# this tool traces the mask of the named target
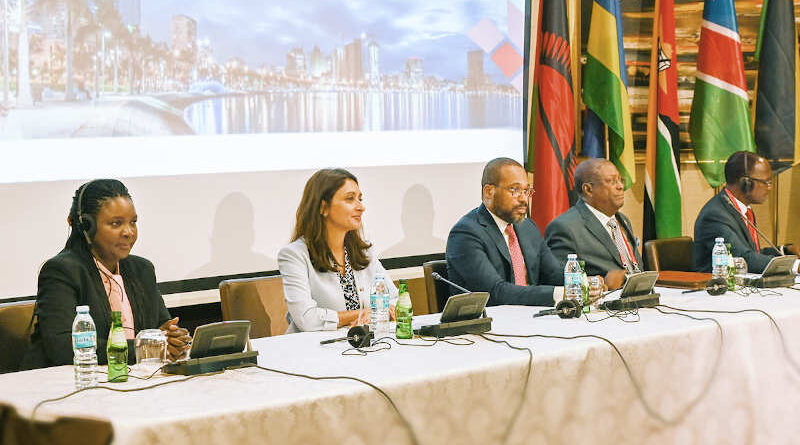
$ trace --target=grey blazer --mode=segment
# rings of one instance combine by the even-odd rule
[[[583,200],[579,200],[573,207],[548,224],[545,235],[546,241],[551,250],[563,267],[567,261],[567,254],[576,253],[579,259],[586,262],[586,275],[604,275],[611,270],[624,269],[619,253],[611,237]],[[637,263],[642,268],[642,261],[637,240],[634,236],[629,219],[623,214],[619,212],[615,215],[620,224],[620,228],[632,244]]]
[[[301,238],[280,249],[278,256],[279,271],[282,277],[285,297],[288,308],[287,319],[289,323],[287,333],[303,331],[336,330],[338,323],[338,312],[346,310],[344,295],[337,272],[320,272],[312,265],[305,239]],[[396,298],[398,291],[371,248],[368,253],[371,260],[367,268],[354,271],[356,287],[364,307],[369,307],[369,295],[370,287],[375,276],[379,272],[384,274],[392,296]]]

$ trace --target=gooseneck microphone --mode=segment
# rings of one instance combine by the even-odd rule
[[[337,338],[320,341],[321,345],[333,343],[340,341],[348,341],[354,348],[361,348],[370,346],[374,336],[367,325],[353,326],[349,329],[346,337]]]
[[[436,272],[434,272],[430,275],[436,280],[438,280],[448,284],[452,286],[465,293],[469,293],[471,292],[467,289],[443,277],[439,274]]]
[[[727,292],[728,288],[727,281],[721,278],[715,278],[708,281],[704,288],[693,289],[681,291],[684,294],[702,291],[707,291],[709,295],[716,296],[721,295]]]
[[[779,248],[762,232],[747,218],[745,217],[741,218],[746,224],[749,227],[753,228],[760,236],[764,240],[774,249],[783,255],[784,254],[783,250]],[[736,213],[741,215],[736,204],[731,200],[729,196],[726,193],[722,195],[725,200],[738,212]]]

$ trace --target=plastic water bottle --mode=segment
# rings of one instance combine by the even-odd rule
[[[728,275],[729,252],[724,243],[724,238],[720,237],[717,237],[712,251],[712,278],[721,278],[727,281]]]
[[[735,288],[736,280],[735,276],[736,272],[736,266],[735,268],[734,258],[732,254],[732,245],[729,243],[725,243],[726,248],[728,252],[728,264],[727,262],[728,270],[728,287],[732,292]]]
[[[78,306],[76,309],[77,313],[72,326],[72,342],[74,357],[73,361],[74,367],[74,380],[76,389],[80,389],[97,385],[97,379],[96,370],[98,362],[96,351],[97,339],[95,324],[89,313],[89,306]]]
[[[564,277],[565,299],[572,299],[583,302],[583,272],[577,259],[577,254],[568,254],[568,259],[564,271]]]
[[[389,312],[390,296],[387,284],[383,274],[377,273],[370,289],[370,305],[371,309],[370,320],[370,330],[375,334],[388,332],[389,326]]]

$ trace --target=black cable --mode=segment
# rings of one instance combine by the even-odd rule
[[[31,420],[34,420],[36,412],[42,405],[63,400],[82,392],[98,389],[104,389],[112,391],[125,393],[145,390],[154,388],[172,383],[183,382],[199,377],[220,374],[225,370],[193,375],[180,379],[166,381],[154,384],[149,386],[136,388],[116,388],[105,386],[95,386],[82,388],[56,398],[42,400],[35,405],[31,415]]]
[[[584,317],[588,323],[595,323],[604,321],[613,318],[620,320],[626,323],[632,323],[639,322],[640,318],[638,312],[638,308],[631,308],[633,309],[613,310],[607,309],[606,312],[607,315],[601,318],[593,320],[589,318],[588,313],[584,313]],[[630,320],[626,319],[629,316],[634,316],[637,318]]]
[[[705,394],[705,390],[696,399],[692,401],[688,407],[689,409],[685,410],[675,418],[668,419],[657,412],[647,401],[644,396],[643,391],[633,375],[631,368],[624,356],[615,344],[610,340],[604,337],[592,334],[585,334],[573,336],[563,336],[540,334],[502,334],[487,332],[486,335],[514,338],[540,338],[570,340],[582,338],[592,338],[600,340],[610,345],[619,357],[631,382],[636,394],[648,415],[669,426],[675,425],[683,420],[690,410]],[[721,354],[721,345],[720,350],[715,367],[709,382],[711,382],[716,373]],[[710,385],[708,382],[706,388]],[[720,333],[722,332],[720,326]],[[717,320],[709,319],[715,321]]]
[[[510,435],[522,410],[522,407],[527,396],[527,390],[533,366],[533,352],[530,348],[511,345],[507,340],[497,340],[486,337],[486,335],[499,335],[488,332],[486,333],[477,333],[477,335],[484,339],[497,344],[503,344],[512,349],[522,351],[527,351],[529,355],[525,380],[518,404],[512,415],[510,422],[505,432],[501,443],[505,444],[510,436]]]
[[[800,374],[800,366],[794,359],[790,353],[786,344],[785,338],[781,329],[774,318],[768,313],[763,310],[754,308],[731,311],[719,310],[711,310],[693,309],[677,308],[665,305],[659,305],[659,306],[678,311],[689,312],[711,313],[722,314],[737,314],[751,312],[761,313],[767,317],[775,328],[778,333],[781,345],[785,356],[787,360],[797,373]]]
[[[372,343],[369,347],[352,347],[342,351],[341,355],[346,356],[364,356],[373,353],[391,349],[391,344],[387,341],[391,341],[398,345],[405,346],[430,347],[440,343],[444,343],[456,346],[469,346],[475,344],[474,340],[462,337],[439,338],[435,337],[430,338],[422,336],[415,335],[416,338],[426,343],[421,343],[399,342],[396,338],[389,336],[379,338]]]
[[[275,369],[261,366],[254,364],[243,364],[243,365],[226,368],[231,370],[249,368],[255,368],[270,372],[276,373],[288,376],[297,377],[318,381],[327,380],[346,380],[359,382],[373,389],[385,398],[406,428],[413,444],[420,444],[410,423],[401,412],[395,403],[385,391],[376,385],[356,377],[348,376],[314,376]]]

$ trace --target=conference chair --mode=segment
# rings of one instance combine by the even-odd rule
[[[659,239],[648,241],[644,244],[645,262],[648,270],[652,270],[659,271],[663,270],[676,271],[683,271],[687,272],[692,271],[693,257],[693,239],[688,236],[682,236],[673,238]]]
[[[0,373],[13,372],[17,371],[28,346],[29,340],[33,327],[32,319],[35,303],[34,301],[19,302],[0,304]]]
[[[430,300],[427,293],[427,283],[425,277],[418,277],[413,278],[407,279],[408,289],[412,302],[413,314],[415,316],[428,314],[437,312],[430,309]],[[395,287],[399,287],[399,280],[394,280]]]
[[[223,320],[251,320],[250,338],[258,338],[285,334],[288,327],[286,316],[288,310],[284,295],[281,275],[274,276],[225,280],[219,284]]]
[[[113,429],[111,423],[105,420],[76,418],[77,417],[59,417],[54,420],[32,420],[26,416],[19,415],[14,407],[4,403],[0,403],[0,445],[46,444],[51,445],[83,444],[88,445],[102,445],[111,443],[113,436]]]
[[[431,313],[438,313],[442,311],[446,302],[450,295],[449,285],[443,282],[434,279],[431,273],[435,272],[445,278],[448,278],[447,268],[447,264],[446,260],[436,260],[423,263],[423,269],[429,309]]]

